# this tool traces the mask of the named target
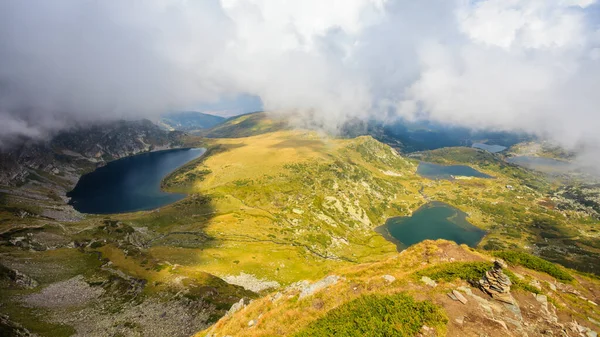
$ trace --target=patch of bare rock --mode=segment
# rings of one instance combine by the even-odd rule
[[[84,280],[83,276],[79,275],[70,279],[52,284],[41,290],[40,292],[31,294],[22,298],[23,302],[30,306],[36,307],[55,308],[79,306],[84,305],[90,301],[98,298],[104,293],[104,289],[97,287],[92,287]]]
[[[252,274],[248,274],[243,272],[236,276],[232,275],[228,275],[222,278],[230,284],[237,285],[254,292],[260,292],[268,289],[279,288],[280,284],[277,282],[259,278]]]

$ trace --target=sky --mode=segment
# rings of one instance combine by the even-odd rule
[[[424,119],[481,129],[526,131],[549,139],[569,149],[577,148],[588,158],[600,158],[600,5],[594,0],[152,0],[6,0],[0,2],[0,146],[7,146],[21,138],[43,139],[70,126],[114,119],[153,118],[167,111],[227,105],[225,111],[250,109],[259,102],[266,111],[290,117],[300,126],[320,128],[334,133],[345,121],[354,118],[392,119],[399,116],[409,119]]]
[[[237,95],[221,97],[218,101],[201,103],[195,106],[191,106],[188,110],[196,111],[200,111],[204,113],[215,115],[227,118],[236,116],[247,113],[263,111],[264,109],[260,97],[248,94],[239,94]]]

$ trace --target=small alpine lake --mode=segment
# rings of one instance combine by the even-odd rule
[[[121,213],[155,209],[183,199],[186,195],[177,193],[168,193],[161,190],[161,182],[164,177],[174,170],[204,154],[207,149],[201,148],[192,149],[177,149],[145,153],[123,158],[110,162],[106,165],[82,176],[73,190],[66,195],[71,198],[69,203],[78,211],[84,213],[102,214]]]
[[[499,145],[492,145],[481,143],[473,143],[472,146],[473,148],[482,149],[491,153],[497,153],[505,150],[507,147]]]
[[[507,162],[531,169],[546,173],[555,174],[562,173],[566,173],[575,169],[575,165],[569,162],[550,158],[530,156],[516,156],[514,157],[510,157],[506,159]]]
[[[397,217],[389,218],[384,225],[376,228],[376,232],[382,235],[388,240],[396,244],[399,251],[424,240],[429,240],[444,239],[453,241],[459,244],[466,244],[471,247],[476,247],[485,235],[485,231],[474,226],[466,220],[467,214],[445,203],[437,201],[432,201],[422,206],[413,213],[412,216],[404,217]]]
[[[458,176],[466,177],[487,178],[492,178],[492,176],[486,174],[478,171],[469,166],[463,165],[440,165],[432,163],[424,162],[420,162],[417,169],[417,174],[425,178],[432,179],[432,180],[441,179],[451,180]]]

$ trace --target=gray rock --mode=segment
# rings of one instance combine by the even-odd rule
[[[241,272],[238,276],[230,275],[223,277],[223,280],[231,284],[237,285],[254,292],[260,292],[267,289],[279,288],[280,284],[277,282],[259,278],[252,274],[248,274]]]
[[[508,330],[508,328],[505,322],[500,320],[493,319],[491,320],[497,323],[502,326],[505,330]]]
[[[547,296],[542,294],[534,294],[534,296],[538,302],[539,302],[543,305],[547,305]]]
[[[281,298],[282,297],[282,293],[281,292],[277,292],[277,293],[270,297],[271,302],[275,302]]]
[[[40,291],[23,297],[22,301],[31,306],[46,308],[63,308],[83,305],[101,296],[106,291],[100,287],[93,287],[86,283],[83,275],[78,275],[70,279],[51,284]]]
[[[19,324],[15,322],[11,321],[9,316],[0,313],[0,326],[1,328],[0,333],[3,333],[2,336],[28,337],[37,336],[32,334],[26,329]]]
[[[319,291],[337,283],[339,281],[340,277],[335,275],[330,275],[325,278],[310,285],[303,289],[299,296],[299,299],[309,296]]]
[[[248,327],[251,327],[255,325],[256,323],[256,321],[254,320],[250,320],[248,323]]]
[[[532,281],[531,279],[530,285],[538,289],[539,290],[541,290],[541,284],[538,280],[534,279]]]
[[[423,276],[421,279],[422,282],[431,287],[436,287],[437,285],[437,283],[433,280],[430,278],[426,276]]]
[[[456,289],[458,290],[465,293],[470,296],[473,296],[472,290],[470,288],[463,286],[459,287]]]
[[[594,331],[586,327],[581,325],[578,322],[574,321],[567,324],[570,330],[574,332],[586,337],[596,337],[598,336],[597,332]]]
[[[17,286],[30,289],[34,288],[38,286],[38,282],[33,279],[27,275],[23,273],[18,270],[9,268],[4,266],[5,265],[0,265],[0,275],[5,275],[10,281],[14,282]]]
[[[244,301],[243,297],[239,302],[233,304],[226,314],[226,316],[230,316],[245,307]]]
[[[395,281],[397,279],[394,276],[390,275],[383,275],[382,278],[388,282],[391,283]]]
[[[468,301],[459,291],[455,290],[453,290],[452,293],[456,298],[459,301],[463,304],[466,304]]]

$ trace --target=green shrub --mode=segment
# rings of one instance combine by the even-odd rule
[[[94,249],[99,248],[105,245],[104,244],[104,243],[100,241],[94,241],[94,242],[90,244],[90,248]]]
[[[457,279],[461,279],[466,281],[479,280],[483,276],[486,271],[492,268],[493,264],[489,262],[454,262],[452,263],[446,263],[433,266],[417,272],[416,275],[420,277],[425,276],[437,281],[441,280],[449,282]]]
[[[410,296],[404,293],[399,293],[392,295],[366,295],[344,304],[330,311],[323,317],[313,322],[306,328],[295,335],[296,337],[331,336],[357,337],[368,336],[376,337],[391,336],[416,336],[423,325],[433,327],[445,325],[448,320],[443,310],[429,301],[416,301]]]
[[[572,281],[573,277],[566,271],[554,264],[541,258],[523,252],[515,251],[500,251],[498,252],[494,252],[493,255],[500,258],[513,265],[520,265],[533,270],[543,272],[561,281]]]
[[[483,247],[484,250],[501,250],[506,248],[506,246],[499,240],[495,238],[492,238],[488,240],[488,241]]]

